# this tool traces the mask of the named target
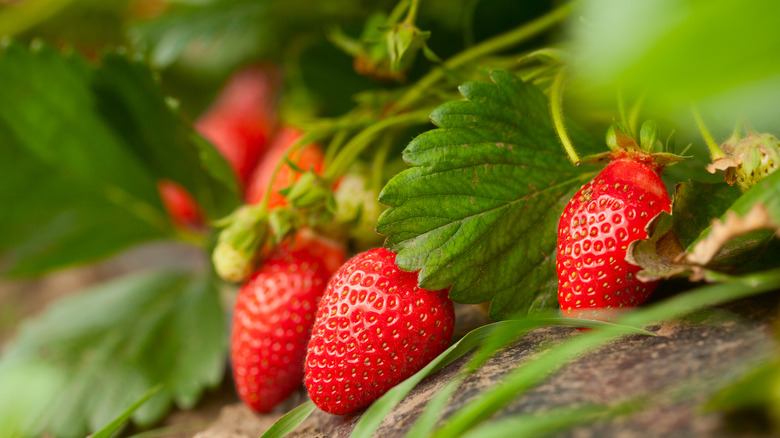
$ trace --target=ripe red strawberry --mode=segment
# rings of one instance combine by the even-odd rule
[[[560,219],[558,231],[557,262],[560,307],[565,316],[584,318],[606,319],[610,313],[620,308],[640,306],[657,287],[658,282],[642,282],[636,278],[639,266],[631,265],[625,260],[627,247],[633,241],[646,238],[645,227],[650,220],[662,211],[670,211],[671,201],[659,176],[660,168],[653,163],[651,156],[640,152],[623,152],[614,152],[612,160],[591,182],[584,186],[568,203]]]
[[[395,255],[382,247],[359,254],[348,261],[334,275],[328,285],[319,307],[306,358],[305,384],[310,397],[318,407],[331,414],[345,414],[370,404],[398,383],[418,371],[448,347],[453,330],[454,318],[453,306],[446,290],[430,291],[417,287],[417,273],[402,271],[395,264]]]
[[[277,123],[276,109],[278,97],[281,87],[281,76],[278,68],[268,65],[262,65],[245,68],[233,75],[224,86],[212,107],[195,122],[195,128],[199,133],[212,142],[234,169],[242,186],[246,184],[253,169],[265,150],[269,140],[274,134]]]
[[[290,147],[302,136],[302,132],[292,127],[283,127],[277,134],[272,143],[255,168],[248,182],[245,199],[248,204],[258,204],[263,200],[268,186],[271,182],[274,169]],[[312,170],[317,173],[321,173],[323,168],[324,156],[321,148],[318,144],[314,143],[306,146],[292,155],[291,160],[298,167],[303,170]],[[296,172],[289,166],[285,164],[281,168],[273,182],[273,186],[268,205],[269,209],[287,204],[285,197],[278,192],[292,184],[300,178],[300,173]]]
[[[199,228],[203,226],[203,215],[196,201],[188,191],[176,182],[168,180],[160,180],[158,183],[158,190],[164,207],[168,215],[176,226],[186,228]]]
[[[234,379],[239,396],[249,407],[258,412],[267,412],[290,395],[302,383],[304,358],[318,303],[332,272],[328,267],[343,263],[345,257],[344,248],[319,238],[305,236],[290,248],[279,246],[239,290],[234,309],[230,347]]]

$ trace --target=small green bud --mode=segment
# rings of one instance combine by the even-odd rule
[[[212,259],[215,270],[221,279],[234,283],[239,283],[244,281],[252,274],[254,267],[254,260],[248,258],[246,254],[238,250],[226,242],[219,242],[212,253]]]
[[[220,277],[228,282],[242,282],[250,276],[259,258],[260,250],[268,236],[268,222],[266,213],[257,206],[243,206],[232,215],[230,224],[220,233],[217,244],[211,255],[215,270]]]
[[[412,64],[417,54],[423,47],[426,41],[430,36],[430,32],[423,32],[414,25],[406,22],[402,22],[393,27],[389,32],[387,36],[387,42],[391,65],[393,71],[403,71],[409,68]]]
[[[330,192],[326,187],[326,183],[320,176],[313,172],[304,172],[294,185],[281,191],[291,205],[298,208],[308,208],[324,204],[326,201]]]
[[[366,180],[363,176],[354,174],[347,174],[343,176],[334,198],[336,204],[335,215],[335,220],[340,223],[349,225],[349,235],[362,247],[368,247],[380,243],[383,237],[375,231],[376,223],[384,208],[377,200],[378,195],[376,191],[366,186]]]

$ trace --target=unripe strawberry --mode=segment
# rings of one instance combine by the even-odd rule
[[[636,276],[639,266],[629,264],[625,259],[628,246],[633,241],[646,238],[645,228],[649,221],[663,210],[669,212],[671,202],[650,155],[639,152],[623,152],[615,153],[611,162],[590,182],[577,193],[566,206],[560,220],[558,230],[557,263],[559,302],[564,316],[600,319],[607,319],[611,313],[621,308],[640,306],[657,287],[658,282],[642,282]]]

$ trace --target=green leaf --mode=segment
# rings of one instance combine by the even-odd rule
[[[725,411],[732,412],[744,409],[767,407],[778,402],[778,391],[780,387],[780,370],[778,361],[774,360],[767,363],[763,363],[753,368],[736,382],[719,391],[705,403],[704,408],[706,412],[719,411]]]
[[[163,388],[138,409],[132,417],[137,425],[146,426],[160,419],[174,402],[181,408],[192,408],[206,387],[216,385],[222,379],[226,349],[225,322],[216,287],[211,279],[178,272],[157,272],[130,276],[56,303],[39,317],[24,324],[15,340],[9,345],[0,361],[0,406],[14,406],[18,398],[27,402],[25,409],[14,412],[12,436],[37,436],[46,432],[58,436],[84,436],[89,430],[97,430],[117,417],[156,384],[161,383]],[[45,392],[28,382],[47,381]],[[8,423],[0,413],[0,425]]]
[[[620,320],[625,326],[607,327],[603,330],[588,332],[572,338],[548,349],[510,372],[503,380],[484,392],[477,400],[447,418],[447,423],[431,436],[436,438],[453,437],[460,437],[501,409],[507,402],[540,383],[552,373],[560,369],[570,361],[611,341],[629,334],[627,326],[639,326],[656,323],[688,314],[696,310],[755,295],[774,289],[780,288],[780,270],[773,270],[741,277],[731,278],[727,283],[702,287],[628,314]]]
[[[421,134],[406,147],[404,158],[412,167],[395,176],[384,188],[378,199],[391,207],[379,219],[376,230],[388,236],[386,246],[398,254],[396,261],[404,270],[420,270],[420,287],[439,289],[452,285],[450,296],[457,302],[476,303],[493,299],[490,318],[501,319],[517,313],[551,306],[557,291],[555,268],[556,229],[561,212],[570,198],[594,174],[570,164],[560,145],[549,115],[547,99],[536,87],[524,83],[510,73],[495,71],[491,76],[495,84],[472,82],[461,86],[461,92],[467,100],[445,103],[431,114],[432,121],[441,128]],[[574,126],[569,127],[574,144],[585,152],[596,143]]]
[[[148,52],[154,65],[158,67],[166,67],[178,60],[194,45],[198,44],[209,53],[200,62],[208,62],[209,67],[219,67],[234,66],[254,51],[258,41],[268,41],[272,34],[265,24],[271,1],[239,0],[214,0],[205,2],[179,3],[174,5],[163,15],[147,21],[137,23],[129,29],[129,36],[138,47]]]
[[[649,235],[646,240],[633,242],[629,247],[628,257],[643,268],[639,275],[646,281],[666,278],[685,272],[694,272],[694,278],[699,278],[700,264],[708,269],[728,272],[738,269],[760,270],[777,266],[770,261],[765,267],[761,259],[774,259],[768,251],[772,251],[773,231],[777,226],[770,223],[780,224],[780,204],[774,201],[780,190],[780,176],[772,176],[743,195],[738,189],[724,183],[712,184],[697,182],[680,183],[676,187],[672,214],[662,213],[648,224]],[[758,204],[765,209],[769,217],[745,227],[734,222],[735,215],[743,219]],[[696,247],[713,234],[711,224],[714,219],[718,219],[719,233],[699,248]],[[703,254],[700,249],[710,246],[712,250]]]
[[[166,67],[180,60],[203,70],[223,72],[253,58],[281,58],[283,48],[289,49],[291,37],[320,28],[325,23],[331,24],[364,17],[365,10],[361,2],[354,0],[334,0],[327,2],[312,2],[304,0],[209,0],[194,2],[177,2],[162,16],[134,24],[129,30],[130,37],[138,47],[149,53],[153,63],[159,67]]]
[[[285,436],[294,430],[313,413],[316,408],[312,401],[308,401],[287,413],[276,422],[260,437],[263,438],[280,438]]]
[[[683,247],[687,247],[698,238],[714,218],[721,216],[740,196],[740,190],[724,183],[712,184],[693,181],[678,184],[675,188],[674,202],[672,214],[674,221],[673,228]]]
[[[101,65],[92,65],[77,54],[63,54],[48,46],[35,43],[31,49],[13,43],[0,50],[0,101],[13,103],[0,106],[0,173],[0,201],[8,214],[0,215],[0,254],[4,255],[5,270],[16,275],[34,275],[56,268],[94,260],[114,253],[132,244],[173,235],[173,229],[167,218],[158,194],[157,182],[161,177],[177,180],[192,192],[210,217],[224,216],[238,201],[229,168],[213,147],[193,138],[194,134],[169,107],[151,72],[142,64],[117,54],[108,54]]]
[[[618,0],[586,0],[569,23],[576,40],[575,51],[583,56],[575,65],[580,81],[590,93],[589,98],[604,101],[613,101],[618,89],[630,97],[644,96],[646,104],[660,115],[688,113],[690,101],[698,101],[697,106],[707,113],[716,114],[728,130],[737,118],[744,116],[753,123],[775,126],[774,107],[780,95],[780,60],[771,54],[780,50],[780,39],[775,18],[780,12],[780,4],[773,0],[754,0],[749,7],[729,0],[697,1],[670,1],[640,0],[629,2]]]
[[[760,204],[766,209],[770,220],[776,224],[780,224],[780,172],[774,172],[768,176],[759,183],[739,197],[721,217],[722,222],[726,220],[726,215],[731,212],[743,217],[751,211],[755,205]],[[701,240],[706,238],[712,231],[712,226],[704,231],[692,245]]]
[[[150,398],[159,391],[162,387],[160,384],[151,389],[116,418],[103,428],[91,435],[90,438],[109,438],[119,430],[131,417],[135,412],[141,406]]]
[[[206,215],[212,219],[218,219],[230,213],[240,203],[235,175],[226,161],[215,148],[196,134],[172,108],[171,104],[158,83],[154,74],[145,63],[128,59],[124,54],[109,53],[104,56],[95,76],[93,88],[96,94],[98,110],[108,124],[123,140],[126,146],[156,178],[167,178],[179,183],[191,192]]]
[[[692,181],[675,185],[675,192],[671,214],[662,212],[648,224],[648,238],[631,243],[627,252],[627,258],[633,263],[640,265],[643,269],[639,274],[644,281],[663,279],[691,270],[690,266],[679,259],[686,249],[709,225],[713,219],[723,214],[740,195],[740,190],[724,183],[711,184]]]

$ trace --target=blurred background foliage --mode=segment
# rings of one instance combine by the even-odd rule
[[[174,177],[195,194],[213,220],[227,213],[240,202],[225,162],[188,125],[208,108],[223,82],[238,68],[261,60],[283,65],[286,82],[280,109],[285,121],[304,124],[344,115],[363,107],[379,118],[385,108],[441,64],[432,57],[417,56],[401,84],[373,80],[354,71],[352,58],[332,42],[334,30],[356,39],[373,13],[389,14],[398,1],[381,0],[0,0],[0,39],[6,49],[0,62],[0,204],[0,226],[0,273],[37,278],[53,270],[102,259],[143,241],[182,238],[166,220],[154,183],[160,177]],[[575,6],[567,20],[528,40],[443,72],[441,80],[426,91],[425,106],[461,98],[456,87],[471,79],[487,80],[491,68],[523,73],[527,54],[542,47],[555,47],[570,72],[564,103],[566,113],[598,136],[621,112],[657,120],[678,151],[690,143],[692,159],[669,168],[670,180],[722,181],[703,170],[710,158],[689,110],[695,104],[718,141],[724,141],[740,118],[759,131],[780,134],[777,118],[780,95],[780,2],[773,0],[730,1],[726,0],[584,0],[574,2],[517,0],[422,0],[415,26],[431,33],[425,44],[442,61],[561,7]],[[155,327],[186,347],[192,324],[207,314],[212,328],[227,324],[208,307],[215,302],[220,284],[208,276],[181,278],[170,273],[135,277],[88,293],[129,312],[123,320],[126,336],[133,336],[133,312],[152,306],[158,309]],[[52,362],[40,362],[40,351],[61,340],[50,322],[84,320],[80,330],[72,330],[69,342],[81,343],[95,327],[111,334],[106,318],[81,316],[83,308],[66,303],[19,332],[25,333],[0,365],[14,371],[0,378],[3,385],[35,380],[36,385],[9,386],[0,392],[0,407],[13,405],[7,394],[23,393],[22,405],[37,405],[51,387],[64,387],[78,367],[51,367]],[[146,425],[164,413],[174,399],[181,407],[192,407],[204,387],[218,383],[226,346],[222,337],[204,340],[209,356],[202,367],[183,361],[176,365],[197,384],[160,392],[135,419]],[[160,379],[160,363],[170,358],[145,337],[130,351],[117,349],[117,339],[96,343],[105,356],[144,357],[152,371],[122,400],[129,405]],[[54,418],[69,436],[95,429],[120,412],[123,406],[112,406],[87,419]],[[392,134],[397,154],[423,127],[411,126]],[[0,412],[0,428],[18,426],[19,407]],[[100,402],[99,394],[70,385],[86,406]],[[122,190],[129,190],[142,204],[131,216]],[[2,325],[13,326],[20,321],[3,308]],[[100,157],[122,164],[122,170],[100,165]],[[178,311],[175,304],[190,295],[195,302]],[[136,297],[128,288],[140,285],[150,292]],[[121,190],[96,189],[94,178]],[[46,108],[44,96],[63,104]],[[169,301],[156,306],[153,291]],[[46,141],[59,144],[58,156]],[[172,145],[168,152],[153,145]],[[392,170],[404,168],[397,159]]]

